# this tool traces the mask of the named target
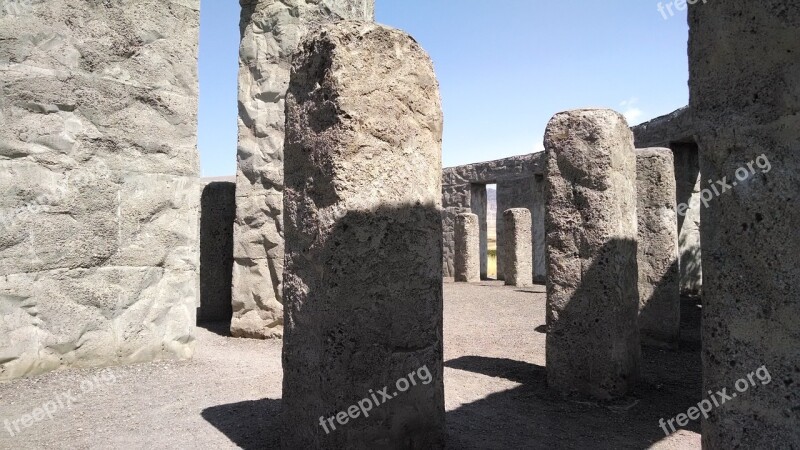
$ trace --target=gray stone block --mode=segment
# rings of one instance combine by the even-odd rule
[[[547,313],[548,331],[546,345],[548,384],[561,392],[574,392],[602,399],[624,396],[639,376],[640,344],[637,320],[639,299],[637,285],[636,160],[632,134],[621,114],[608,110],[576,110],[556,114],[548,125],[545,136],[547,212],[546,216],[547,250]]]
[[[291,82],[287,97],[285,222],[287,265],[284,273],[285,327],[283,354],[283,448],[442,448],[445,434],[442,345],[442,270],[441,153],[442,116],[438,85],[430,58],[409,35],[390,28],[362,22],[343,22],[323,27],[306,38],[293,58]],[[386,387],[391,400],[377,404],[366,417],[348,412],[353,406]],[[408,387],[397,382],[422,368],[431,376],[427,382]]]
[[[506,285],[524,287],[533,285],[533,266],[532,229],[532,220],[530,211],[525,208],[513,208],[503,211],[504,235],[504,279]]]
[[[678,242],[674,164],[672,151],[666,148],[637,149],[637,198],[639,295],[640,301],[639,321],[640,335],[643,343],[657,346],[676,347],[679,339],[680,323],[680,275],[678,265]]]
[[[282,334],[281,268],[284,255],[282,212],[284,177],[283,168],[285,94],[289,84],[290,57],[309,27],[341,19],[374,20],[374,0],[239,0],[242,7],[239,85],[239,132],[237,186],[237,217],[234,229],[235,241],[231,332],[234,336],[256,338],[279,338]]]
[[[800,40],[796,39],[800,23],[800,2],[769,0],[761,1],[732,0],[689,5],[690,102],[700,150],[702,188],[711,190],[714,183],[720,195],[706,195],[709,207],[702,206],[703,298],[702,336],[704,392],[725,389],[738,397],[711,411],[702,428],[703,449],[754,448],[800,448],[800,265],[797,260],[800,253],[800,207],[800,114]]]
[[[478,215],[469,213],[457,215],[455,222],[455,282],[475,282],[480,281],[480,232]]]
[[[198,323],[226,322],[231,320],[232,312],[231,293],[233,257],[233,226],[236,213],[235,182],[212,182],[204,185],[201,199],[200,280],[200,307],[198,311]]]
[[[162,358],[188,358],[192,353],[196,309],[199,303],[199,158],[196,150],[197,64],[199,0],[118,2],[114,4],[65,0],[56,2],[30,2],[0,16],[0,186],[0,342],[0,380],[31,375],[63,367],[86,367],[139,362]]]

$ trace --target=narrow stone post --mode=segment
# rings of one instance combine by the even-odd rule
[[[287,104],[285,160],[286,185],[285,198],[286,265],[284,274],[285,330],[283,353],[283,448],[442,448],[444,440],[443,342],[441,168],[442,115],[438,85],[431,60],[413,38],[398,30],[361,22],[345,22],[324,26],[302,41],[293,61]]]
[[[455,223],[455,282],[475,282],[480,281],[480,236],[479,219],[476,214],[467,213],[457,215]]]
[[[506,285],[524,287],[533,285],[533,270],[532,227],[532,219],[530,211],[525,208],[512,208],[503,212],[504,234],[504,279]]]
[[[561,392],[575,392],[603,399],[618,397],[628,392],[639,373],[640,347],[638,324],[636,185],[636,160],[632,134],[623,116],[611,110],[576,110],[556,114],[548,125],[545,136],[546,165],[547,313],[548,331],[546,345],[548,384]]]
[[[241,30],[239,88],[239,134],[237,151],[236,206],[234,261],[232,272],[232,309],[231,332],[234,337],[265,339],[280,338],[283,333],[283,307],[281,295],[281,283],[284,263],[283,206],[284,167],[283,160],[285,113],[285,94],[289,81],[290,55],[295,51],[299,41],[314,24],[346,19],[372,21],[374,17],[374,0],[241,0]]]
[[[800,234],[800,170],[800,58],[800,40],[796,39],[800,23],[800,2],[771,0],[759,1],[729,0],[702,2],[689,7],[690,106],[693,113],[700,154],[701,179],[701,231],[703,291],[702,327],[704,392],[726,389],[734,398],[719,408],[712,408],[702,427],[703,449],[754,448],[800,448]]]
[[[637,210],[638,232],[638,283],[640,303],[639,320],[640,335],[643,343],[656,346],[676,347],[678,343],[680,324],[680,274],[678,264],[678,241],[676,203],[676,183],[672,150],[666,148],[637,149]]]

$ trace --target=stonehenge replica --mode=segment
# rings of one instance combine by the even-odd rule
[[[547,381],[552,388],[565,393],[575,392],[601,399],[621,397],[629,392],[639,375],[640,355],[640,337],[637,322],[639,308],[637,260],[636,158],[632,134],[623,116],[611,110],[577,110],[556,114],[547,126],[544,139],[547,158],[545,164],[547,252]]]
[[[531,212],[525,208],[512,208],[503,212],[504,232],[504,243],[503,264],[505,284],[512,286],[525,287],[533,284],[533,256],[531,231],[532,225]]]
[[[374,21],[374,0],[240,0],[242,6],[239,84],[239,124],[238,169],[236,179],[236,218],[234,230],[233,313],[230,330],[233,336],[263,339],[281,337],[283,332],[282,278],[284,261],[284,238],[283,221],[285,93],[289,83],[290,57],[311,25],[341,19]]]
[[[165,360],[189,361],[200,347],[197,324],[222,324],[227,342],[279,345],[283,374],[277,426],[282,448],[445,448],[450,438],[445,418],[445,371],[464,371],[445,348],[446,289],[541,293],[546,324],[530,323],[530,333],[542,333],[543,365],[479,355],[465,356],[507,366],[482,370],[536,390],[522,394],[613,409],[658,391],[648,358],[667,365],[680,352],[696,352],[703,390],[686,394],[701,401],[726,388],[732,399],[698,414],[704,449],[800,447],[800,180],[800,39],[800,3],[785,0],[688,2],[689,105],[632,128],[622,114],[608,109],[575,109],[556,113],[547,125],[542,152],[442,168],[443,110],[433,59],[405,32],[375,23],[375,0],[241,0],[237,173],[230,179],[201,180],[197,136],[200,0],[28,1],[26,10],[0,16],[0,384],[60,370],[88,370]],[[767,387],[737,397],[740,382],[761,367],[775,380]],[[683,327],[687,311],[698,311],[702,341],[688,346]],[[504,328],[491,322],[495,300],[486,294],[484,324],[505,339]],[[489,275],[490,229],[496,228],[497,273]],[[495,227],[489,227],[488,184],[497,186]],[[240,415],[245,428],[250,417],[233,407],[224,416]]]
[[[442,448],[444,440],[443,325],[441,194],[442,115],[438,84],[430,58],[408,34],[380,25],[347,21],[314,30],[304,39],[293,58],[290,84],[286,98],[285,199],[286,264],[284,278],[286,317],[283,351],[283,448],[377,448],[388,442],[399,448]],[[357,420],[357,414],[349,413],[350,419],[337,419],[340,426],[354,419],[337,433],[333,419],[324,427],[324,418],[344,411],[373,387],[386,386],[424,366],[436,381],[391,395],[395,398],[371,412],[370,420]]]
[[[674,347],[678,345],[680,328],[680,288],[679,284],[676,185],[673,155],[669,148],[638,149],[636,153],[637,167],[637,192],[638,246],[637,250],[639,305],[639,326],[642,341],[649,344]]]
[[[468,213],[462,213],[457,216],[455,220],[455,233],[454,231],[455,251],[455,275],[454,279],[458,282],[475,282],[480,281],[480,253],[481,249],[480,242],[480,228],[479,219],[476,214]]]

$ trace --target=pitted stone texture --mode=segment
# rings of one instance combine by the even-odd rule
[[[680,277],[678,267],[678,244],[675,179],[673,153],[667,148],[637,149],[637,194],[639,297],[639,326],[642,343],[659,346],[676,347],[679,339],[680,319]]]
[[[286,187],[285,195],[287,262],[284,287],[286,325],[283,352],[283,448],[442,448],[444,436],[442,325],[441,106],[432,61],[412,38],[397,30],[361,22],[342,22],[309,34],[294,57],[290,87],[287,96]],[[368,418],[360,416],[326,435],[319,418],[334,416],[384,386],[396,392],[396,381],[423,367],[429,370],[433,382],[416,385],[372,410]]]
[[[503,212],[504,232],[504,279],[506,285],[524,287],[533,285],[533,254],[531,233],[532,229],[532,220],[530,210],[523,208],[512,208]]]
[[[233,256],[233,225],[236,213],[235,182],[210,182],[204,184],[201,198],[200,283],[200,307],[198,311],[198,323],[219,322],[226,322],[231,320],[232,313],[231,296]]]
[[[556,114],[548,125],[545,135],[546,160],[547,234],[547,313],[548,331],[546,345],[548,384],[559,391],[580,393],[602,399],[623,396],[639,376],[640,345],[637,321],[639,300],[637,288],[636,160],[632,134],[621,114],[608,110],[576,110]]]
[[[479,219],[477,215],[469,213],[470,214],[460,214],[456,217],[455,226],[455,282],[475,282],[480,281],[480,236]]]
[[[99,366],[168,358],[191,357],[196,309],[199,304],[199,213],[198,154],[196,150],[197,64],[199,1],[124,1],[112,5],[74,0],[53,2],[31,1],[0,12],[0,174],[0,341],[0,380],[31,375],[67,366]]]
[[[700,227],[701,211],[701,183],[699,153],[697,144],[693,143],[685,144],[671,144],[675,163],[676,185],[676,197],[678,217],[680,281],[682,295],[700,296],[702,290],[702,259]]]
[[[698,147],[695,141],[691,110],[687,106],[669,114],[652,120],[632,128],[637,148],[659,147],[668,147],[672,150],[674,158],[674,170],[676,178],[676,198],[678,209],[679,257],[681,293],[685,295],[700,295],[702,288],[702,278],[700,232],[701,185]]]
[[[702,329],[704,390],[734,389],[737,382],[763,366],[772,382],[763,386],[764,370],[754,386],[720,408],[714,408],[703,424],[703,447],[707,449],[748,448],[800,448],[800,283],[800,241],[798,200],[800,196],[800,65],[797,32],[800,27],[800,3],[774,0],[759,1],[731,0],[722,2],[700,3],[689,7],[690,102],[700,150],[702,180],[734,182],[737,169],[744,168],[751,176],[712,200],[702,210],[703,290]],[[747,166],[753,161],[754,173]]]
[[[345,19],[372,21],[374,17],[374,0],[240,0],[242,8],[239,84],[239,131],[237,189],[237,217],[234,231],[236,243],[233,282],[233,315],[231,330],[233,336],[253,338],[280,338],[283,332],[281,289],[284,243],[282,219],[284,123],[285,94],[289,84],[290,57],[308,28],[330,21]]]

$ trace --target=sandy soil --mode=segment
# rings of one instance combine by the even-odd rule
[[[605,404],[563,398],[546,389],[543,328],[545,305],[544,286],[522,289],[501,286],[497,281],[468,285],[445,283],[445,378],[449,449],[567,448],[700,448],[699,423],[690,423],[687,428],[666,438],[658,424],[659,418],[672,418],[700,400],[701,385],[698,326],[699,309],[690,299],[684,299],[684,341],[679,351],[644,350],[643,355],[643,381],[628,399]],[[67,448],[117,449],[278,448],[277,418],[280,410],[281,382],[280,343],[226,338],[224,325],[199,330],[197,358],[188,362],[163,362],[105,369],[63,371],[0,385],[0,449]],[[24,429],[18,419],[47,403],[52,412]],[[14,421],[18,421],[20,433],[15,433]]]

